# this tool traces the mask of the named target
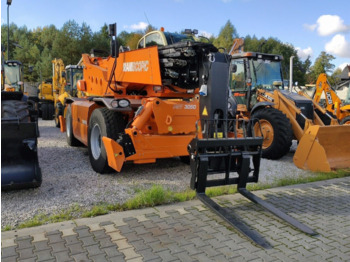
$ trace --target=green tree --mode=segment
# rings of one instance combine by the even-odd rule
[[[81,56],[81,51],[79,45],[80,36],[81,34],[79,25],[73,20],[69,20],[69,21],[65,23],[60,31],[56,35],[54,43],[53,41],[52,52],[53,58],[61,58],[66,65],[71,64],[76,64],[80,60]]]
[[[310,72],[308,76],[308,81],[309,79],[310,83],[316,83],[317,77],[318,79],[319,74],[324,73],[328,74],[332,73],[333,69],[334,69],[335,65],[330,62],[336,58],[332,55],[325,53],[327,52],[322,51],[315,61],[314,65],[310,68]]]
[[[224,48],[228,51],[229,51],[233,43],[233,41],[234,39],[239,37],[237,32],[235,28],[232,23],[228,20],[225,25],[226,26],[222,27],[218,36],[213,42],[214,45],[218,48]]]
[[[342,74],[342,70],[339,68],[338,68],[328,77],[328,81],[329,81],[331,86],[335,87],[341,82],[340,75]]]

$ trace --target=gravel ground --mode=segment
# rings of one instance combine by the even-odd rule
[[[59,129],[54,126],[54,121],[45,121],[39,120],[40,133],[38,154],[43,177],[43,182],[41,188],[6,192],[1,193],[1,227],[7,225],[15,226],[37,214],[51,214],[58,210],[69,207],[74,204],[88,207],[99,202],[105,202],[110,203],[123,202],[135,194],[136,189],[147,188],[154,184],[158,184],[175,191],[180,191],[188,188],[191,175],[189,166],[183,163],[178,159],[163,159],[154,164],[135,165],[127,163],[120,174],[116,173],[101,175],[93,171],[90,165],[87,148],[83,147],[69,147],[66,142],[65,133],[60,133]],[[294,142],[290,153],[278,161],[273,161],[262,159],[259,183],[272,183],[276,178],[301,176],[309,173],[295,167],[292,160],[296,146]]]

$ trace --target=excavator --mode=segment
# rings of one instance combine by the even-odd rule
[[[336,92],[329,83],[327,79],[327,74],[323,73],[318,76],[316,84],[316,88],[313,97],[313,101],[318,104],[320,103],[321,97],[324,93],[326,102],[325,106],[326,114],[330,113],[338,119],[343,126],[343,124],[350,125],[350,100],[344,100],[344,102],[340,99]],[[350,89],[348,89],[348,93],[350,93]]]
[[[264,138],[262,156],[269,159],[278,159],[288,153],[294,138],[299,142],[293,159],[294,163],[298,168],[316,171],[328,171],[350,167],[350,126],[339,126],[337,120],[331,117],[331,125],[326,126],[317,114],[312,100],[302,95],[284,89],[281,65],[282,56],[253,52],[239,52],[231,55],[230,85],[232,92],[238,103],[238,115],[245,119],[259,119],[259,125],[254,126],[256,133],[260,133]]]
[[[32,188],[39,187],[42,182],[42,175],[39,165],[37,147],[37,139],[39,136],[38,121],[38,112],[36,109],[35,102],[29,99],[23,94],[22,67],[22,63],[16,60],[10,60],[6,61],[2,60],[1,81],[1,173],[1,190],[14,190],[26,188]]]

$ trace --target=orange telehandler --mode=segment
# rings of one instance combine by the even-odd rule
[[[78,81],[78,89],[87,95],[83,98],[66,98],[66,106],[65,117],[61,117],[61,130],[66,132],[67,141],[69,145],[74,146],[82,143],[88,147],[90,163],[96,172],[105,173],[113,169],[119,172],[127,160],[137,164],[154,162],[159,158],[179,157],[188,159],[187,146],[196,133],[196,122],[199,118],[199,103],[198,88],[201,82],[206,81],[201,75],[208,70],[204,65],[203,61],[207,61],[209,53],[218,51],[212,44],[190,41],[181,41],[165,46],[152,46],[136,50],[119,53],[115,40],[112,40],[112,55],[106,58],[90,56],[86,54],[82,55],[84,67],[83,74],[85,79]],[[115,39],[115,26],[110,25],[110,35]]]
[[[318,76],[318,78],[316,83],[316,87],[313,99],[315,103],[319,104],[321,99],[322,94],[324,94],[326,103],[325,110],[335,116],[340,122],[340,124],[345,124],[350,125],[350,104],[344,104],[335,91],[329,83],[327,79],[327,74],[323,73]],[[347,91],[350,92],[350,89]],[[350,103],[350,101],[346,102]]]

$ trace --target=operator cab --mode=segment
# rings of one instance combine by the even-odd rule
[[[239,104],[243,104],[250,108],[257,102],[255,92],[258,88],[263,89],[272,90],[276,88],[282,90],[284,89],[284,84],[282,74],[281,64],[282,56],[269,54],[250,52],[246,52],[244,53],[237,53],[232,55],[230,74],[230,87],[234,96]],[[249,98],[251,93],[252,95],[250,100]]]
[[[137,47],[138,49],[152,46],[156,45],[159,46],[166,46],[180,42],[187,41],[194,42],[195,40],[192,34],[180,34],[176,33],[164,32],[164,31],[163,27],[161,30],[153,31],[148,33],[139,40]],[[194,34],[199,32],[196,30],[189,30]]]
[[[19,91],[23,91],[23,82],[21,81],[22,75],[22,63],[16,60],[10,60],[4,62],[4,91],[14,91],[18,92]]]
[[[77,94],[77,84],[78,80],[82,80],[83,78],[83,68],[82,66],[74,65],[69,65],[65,67],[66,75],[66,81],[67,81],[65,89],[69,94],[75,97]]]

